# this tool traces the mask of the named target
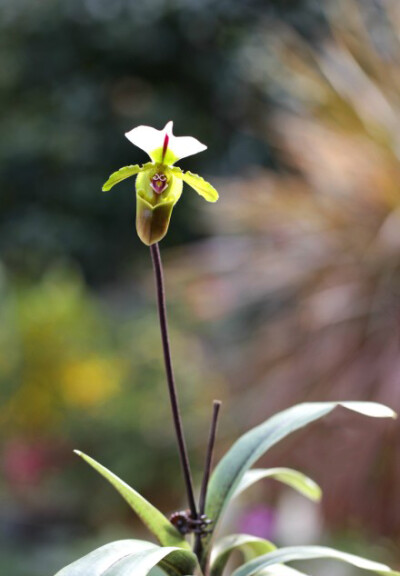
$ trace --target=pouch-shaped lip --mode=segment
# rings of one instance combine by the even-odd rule
[[[176,202],[174,201],[164,201],[154,206],[150,205],[138,192],[137,199],[136,224],[137,232],[142,242],[149,246],[158,242],[163,239],[166,234],[168,229],[173,208]]]

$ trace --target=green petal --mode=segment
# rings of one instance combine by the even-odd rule
[[[209,202],[216,202],[219,197],[217,190],[209,183],[200,176],[189,172],[184,172],[178,168],[174,168],[171,170],[175,176],[181,179],[194,189],[196,192]]]
[[[110,483],[120,494],[148,528],[163,546],[176,546],[187,549],[191,548],[179,532],[160,511],[151,504],[142,496],[127,484],[106,468],[90,457],[79,451],[74,452],[81,457]]]
[[[104,184],[101,191],[109,191],[113,186],[122,181],[141,172],[146,170],[152,166],[152,163],[147,163],[141,166],[139,165],[134,165],[126,166],[113,173]]]

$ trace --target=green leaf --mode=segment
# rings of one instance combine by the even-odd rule
[[[149,576],[165,576],[166,573],[160,567],[156,566],[149,572]]]
[[[90,553],[59,571],[55,576],[132,576],[146,576],[154,567],[158,565],[171,576],[183,576],[194,571],[197,563],[196,558],[190,551],[172,547],[160,547],[145,541],[131,540],[122,540],[105,545]]]
[[[254,428],[242,436],[231,448],[218,464],[211,477],[208,489],[206,507],[206,515],[213,520],[216,525],[223,511],[232,497],[244,474],[266,451],[291,433],[328,414],[337,406],[342,406],[365,415],[376,417],[395,417],[395,413],[388,407],[372,402],[324,402],[322,403],[304,403],[290,408],[273,416],[262,424]],[[208,535],[203,541],[203,553],[202,564],[205,565],[209,551],[212,535]]]
[[[184,172],[179,168],[174,168],[171,170],[175,176],[181,179],[194,189],[196,192],[209,202],[216,202],[219,197],[217,190],[209,183],[200,176],[192,173],[190,171]]]
[[[185,549],[190,549],[188,542],[184,539],[180,533],[159,510],[152,505],[142,496],[127,484],[106,468],[90,457],[78,450],[74,451],[107,480],[108,480],[135,512],[163,546],[174,546]]]
[[[291,487],[309,499],[314,501],[318,501],[321,499],[322,493],[321,489],[313,480],[297,470],[281,467],[265,469],[253,469],[246,472],[238,484],[232,497],[234,498],[258,481],[265,478],[272,478],[285,484]]]
[[[131,165],[120,168],[119,170],[111,174],[107,181],[103,184],[102,191],[109,191],[112,187],[118,183],[147,169],[154,164],[150,163],[147,163],[141,166],[139,165]]]
[[[111,566],[121,558],[130,554],[135,554],[142,551],[150,549],[159,548],[154,544],[148,541],[136,540],[121,540],[103,546],[95,550],[57,572],[56,576],[78,576],[88,574],[91,576],[101,576]]]
[[[279,549],[265,555],[257,558],[245,564],[234,571],[233,576],[251,576],[257,574],[259,570],[264,569],[275,564],[279,564],[297,560],[305,560],[321,558],[337,559],[353,565],[362,569],[389,576],[400,576],[399,572],[392,571],[388,566],[350,554],[326,547],[314,546],[293,546]]]
[[[257,571],[255,576],[309,576],[299,571],[291,567],[281,564],[274,564],[258,571]]]
[[[276,549],[275,545],[268,541],[254,536],[243,534],[233,534],[220,539],[213,548],[211,560],[211,567],[210,576],[221,576],[230,557],[233,552],[238,551],[242,553],[246,562],[251,559]]]
[[[159,564],[162,569],[170,576],[183,576],[189,573],[193,574],[197,565],[197,560],[192,552],[173,547],[157,547],[156,549],[150,550],[145,550],[130,557],[121,558],[115,565],[108,570],[105,576],[146,576],[153,567]]]

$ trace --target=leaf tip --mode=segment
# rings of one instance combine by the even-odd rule
[[[346,402],[339,402],[344,407],[364,415],[377,418],[388,418],[397,419],[397,414],[393,409],[386,405],[380,403],[374,402],[367,402],[350,401]]]
[[[322,490],[318,487],[318,490],[316,490],[311,499],[315,502],[320,503],[322,500],[323,494]]]

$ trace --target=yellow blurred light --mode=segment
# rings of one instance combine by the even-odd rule
[[[71,405],[81,407],[93,407],[107,400],[116,394],[120,388],[122,373],[122,369],[117,361],[95,357],[81,360],[68,364],[63,371],[61,381],[61,391],[64,398],[65,402]]]

